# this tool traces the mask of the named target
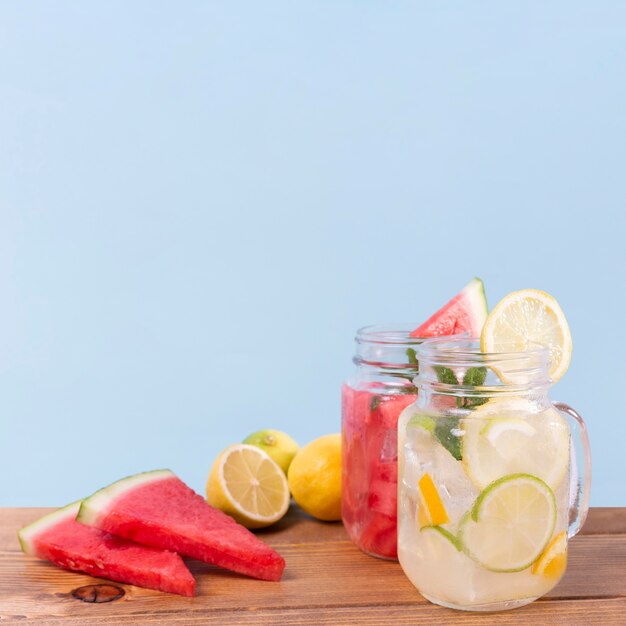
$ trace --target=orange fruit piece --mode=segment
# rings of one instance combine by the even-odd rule
[[[449,518],[447,512],[430,474],[424,473],[418,482],[419,492],[418,522],[421,528],[429,525],[438,526],[449,522]]]
[[[531,571],[534,574],[538,574],[550,579],[555,580],[559,579],[565,571],[567,564],[567,531],[562,531],[553,538],[542,554],[532,566]]]

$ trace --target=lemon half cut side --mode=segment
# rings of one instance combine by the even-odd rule
[[[248,528],[261,528],[274,523],[283,517],[289,508],[290,494],[285,474],[275,461],[270,458],[268,454],[254,446],[245,444],[234,444],[225,449],[216,460],[210,472],[207,484],[207,500],[209,504],[223,511]]]

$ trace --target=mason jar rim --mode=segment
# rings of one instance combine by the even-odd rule
[[[536,342],[527,342],[526,348],[522,351],[512,349],[494,352],[483,352],[480,347],[480,339],[466,333],[456,335],[421,338],[416,349],[417,356],[429,361],[450,361],[495,362],[518,361],[525,359],[535,364],[544,363],[547,367],[550,357],[550,351],[547,346]]]
[[[358,343],[371,343],[387,345],[417,345],[425,339],[418,337],[411,337],[412,325],[407,323],[390,323],[388,324],[381,324],[369,325],[359,328],[356,333],[355,341]]]

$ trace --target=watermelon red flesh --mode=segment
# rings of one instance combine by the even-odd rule
[[[77,520],[143,544],[172,551],[255,578],[274,581],[280,579],[286,563],[279,554],[244,527],[222,512],[208,505],[202,497],[198,495],[167,469],[138,475],[119,481],[95,494],[83,502]]]
[[[368,426],[374,425],[375,427],[385,429],[397,429],[398,418],[404,409],[415,401],[418,396],[415,394],[399,394],[395,395],[382,395],[378,396],[378,401],[373,404],[377,407],[372,410],[367,418]]]
[[[391,517],[381,514],[373,514],[366,522],[361,533],[359,546],[366,552],[373,555],[393,559],[397,559],[397,520],[395,516]]]
[[[124,583],[190,597],[194,596],[195,580],[178,554],[145,546],[78,523],[74,520],[81,503],[77,502],[42,518],[19,532],[20,542],[25,553],[47,560],[63,568]]]
[[[397,558],[396,540],[397,478],[397,421],[404,408],[415,401],[417,396],[413,394],[388,395],[386,388],[362,390],[355,390],[345,384],[343,391],[343,469],[342,516],[347,530],[351,538],[361,549],[370,554],[392,559]]]
[[[373,512],[382,514],[388,517],[396,517],[397,513],[397,483],[392,483],[376,480],[370,484],[370,491],[368,499],[368,508]]]
[[[427,321],[410,333],[410,337],[427,337],[453,335],[467,332],[472,337],[479,337],[488,313],[483,282],[478,278],[474,278],[462,291],[452,298],[449,302],[430,317]]]

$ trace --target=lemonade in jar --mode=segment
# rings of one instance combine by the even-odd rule
[[[415,350],[419,362],[418,399],[404,410],[398,423],[399,447],[398,556],[404,572],[424,597],[435,603],[455,609],[495,611],[524,605],[549,592],[558,582],[566,569],[568,539],[581,528],[587,513],[591,471],[589,445],[582,418],[566,404],[553,404],[547,395],[551,383],[562,375],[569,361],[569,334],[564,318],[559,318],[561,336],[549,337],[555,328],[547,329],[543,344],[530,343],[525,325],[531,325],[535,334],[542,324],[549,326],[560,310],[554,301],[542,302],[543,311],[532,311],[534,293],[527,293],[519,318],[515,318],[515,307],[509,308],[507,320],[494,321],[503,311],[496,307],[486,322],[481,341],[464,337],[445,337],[423,341]],[[506,332],[506,323],[517,325],[517,338]],[[549,319],[536,321],[522,319],[533,315]]]

